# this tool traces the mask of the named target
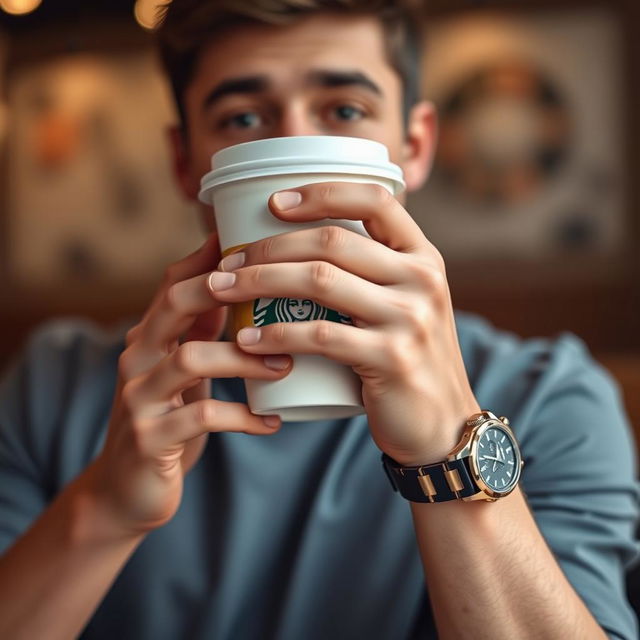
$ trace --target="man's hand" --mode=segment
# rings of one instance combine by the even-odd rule
[[[209,432],[234,431],[260,435],[273,433],[280,425],[279,418],[272,416],[264,418],[252,415],[245,404],[216,401],[210,397],[210,378],[238,377],[277,380],[290,370],[291,360],[288,356],[267,358],[242,352],[234,343],[217,342],[224,320],[222,305],[211,295],[210,272],[220,259],[217,237],[213,234],[200,250],[168,268],[162,285],[142,320],[127,334],[127,346],[119,360],[119,378],[106,443],[96,462],[100,477],[101,499],[120,527],[126,532],[145,532],[167,523],[179,506],[184,476],[201,456]]]
[[[221,262],[220,271],[234,270],[235,282],[224,289],[218,288],[214,296],[223,305],[263,297],[310,297],[322,305],[353,317],[354,326],[324,321],[281,323],[239,331],[237,341],[241,349],[250,354],[303,353],[320,354],[352,367],[362,380],[364,401],[372,435],[379,449],[406,466],[440,461],[457,443],[463,425],[468,416],[480,410],[469,385],[457,339],[452,306],[442,258],[399,202],[381,186],[338,182],[309,185],[293,190],[301,195],[299,204],[286,210],[280,207],[277,193],[268,202],[275,216],[290,223],[327,219],[361,220],[372,239],[336,226],[294,231],[256,242],[244,249],[244,263],[238,268],[238,255]]]

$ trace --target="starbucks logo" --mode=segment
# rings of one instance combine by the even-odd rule
[[[255,326],[260,326],[282,322],[296,322],[316,320],[325,320],[347,324],[353,324],[350,317],[322,306],[310,299],[286,298],[261,298],[254,301],[253,310],[253,321]]]

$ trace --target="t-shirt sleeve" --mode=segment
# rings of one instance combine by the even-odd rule
[[[539,357],[537,364],[539,372],[533,392],[522,408],[518,420],[523,427],[520,437],[525,459],[522,484],[538,525],[569,581],[610,638],[629,640],[638,638],[637,619],[627,600],[625,590],[625,571],[637,557],[638,549],[635,534],[638,511],[638,485],[636,479],[635,445],[617,386],[610,376],[590,358],[582,342],[567,334],[558,340],[548,355]]]
[[[13,365],[5,375],[0,385],[0,555],[25,531],[46,505],[46,494],[41,471],[38,466],[29,445],[26,423],[29,419],[29,409],[27,405],[27,388],[28,369],[26,361],[22,360]]]
[[[23,534],[63,487],[82,471],[101,447],[112,398],[118,354],[121,348],[119,340],[82,321],[56,321],[44,325],[32,335],[21,356],[4,372],[0,381],[0,555]]]

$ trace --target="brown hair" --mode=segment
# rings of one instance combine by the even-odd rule
[[[184,104],[184,92],[192,78],[201,51],[216,33],[238,26],[253,24],[286,25],[308,15],[323,12],[376,16],[383,24],[387,55],[390,63],[402,80],[405,124],[411,107],[419,100],[419,67],[421,43],[421,0],[172,0],[159,8],[156,36],[163,65],[169,77],[177,107],[183,127],[187,125]]]

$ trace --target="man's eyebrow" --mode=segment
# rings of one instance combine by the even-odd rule
[[[319,69],[310,72],[306,77],[306,84],[329,88],[347,86],[359,86],[379,96],[383,95],[381,88],[370,78],[365,74],[359,71],[350,71],[323,69]],[[252,94],[266,91],[272,84],[267,75],[253,75],[229,78],[223,81],[213,88],[206,96],[203,102],[203,109],[207,109],[216,102],[229,95],[238,94]]]
[[[317,85],[328,88],[346,86],[358,86],[366,89],[379,96],[383,95],[381,88],[370,78],[365,74],[359,71],[327,70],[322,69],[310,72],[307,77],[307,82],[313,85]]]
[[[253,75],[255,76],[234,77],[223,81],[213,88],[206,96],[203,102],[203,109],[207,109],[213,104],[226,96],[234,94],[247,94],[258,93],[266,90],[270,85],[267,75]]]

